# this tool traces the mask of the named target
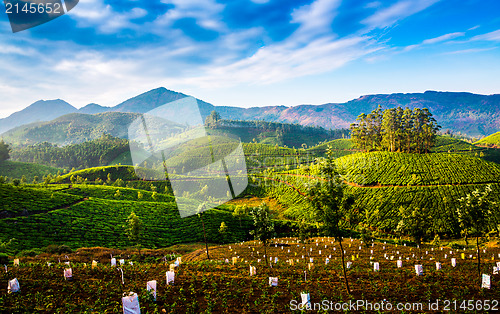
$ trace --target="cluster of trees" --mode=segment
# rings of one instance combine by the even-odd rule
[[[318,126],[305,126],[298,124],[271,122],[260,120],[247,121],[222,119],[219,113],[214,111],[205,119],[205,126],[211,128],[230,132],[239,135],[244,142],[257,142],[257,139],[264,140],[268,137],[276,137],[277,141],[279,145],[298,146],[304,142],[296,142],[300,138],[314,140],[313,145],[324,140],[331,140],[348,137],[350,131],[346,129],[330,129],[328,130]]]
[[[112,161],[123,153],[129,150],[129,145],[128,140],[124,139],[116,138],[110,135],[104,134],[98,139],[79,144],[75,144],[63,147],[59,147],[48,142],[19,148],[12,151],[12,160],[17,161],[42,164],[60,168],[73,168],[78,169],[110,165]]]
[[[3,139],[1,140],[0,141],[0,162],[3,161],[4,161],[10,158],[10,154],[9,156],[11,150],[9,147],[9,145],[5,143]]]
[[[437,133],[440,127],[427,108],[422,109],[416,108],[412,110],[408,108],[404,109],[400,107],[383,110],[380,107],[368,114],[360,114],[356,120],[357,122],[351,125],[351,136],[353,141],[358,148],[364,151],[377,151],[404,152],[427,153],[435,145]]]

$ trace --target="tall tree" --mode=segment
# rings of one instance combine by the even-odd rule
[[[401,206],[399,209],[401,219],[398,224],[396,230],[397,231],[403,234],[406,234],[411,236],[417,244],[420,244],[425,237],[427,236],[431,226],[432,217],[429,215],[427,210],[425,209],[406,207]]]
[[[350,294],[349,284],[346,271],[344,251],[342,246],[343,236],[346,234],[342,227],[343,222],[348,222],[353,225],[357,222],[350,210],[353,203],[353,199],[344,193],[345,184],[337,170],[334,160],[334,152],[330,146],[327,150],[326,158],[319,159],[316,163],[321,179],[316,180],[308,184],[307,195],[313,206],[316,220],[320,222],[327,234],[333,236],[339,243],[346,290]]]
[[[268,262],[267,249],[266,251],[267,241],[274,235],[275,231],[274,224],[270,215],[269,208],[265,202],[263,202],[258,207],[254,207],[250,210],[250,214],[254,221],[254,230],[250,230],[250,234],[254,236],[255,239],[262,241],[264,248],[264,253],[267,267],[269,265]]]
[[[483,192],[477,189],[458,200],[460,205],[457,211],[459,223],[466,236],[476,236],[477,264],[479,277],[481,278],[480,253],[479,244],[479,238],[483,236],[491,230],[496,230],[498,233],[499,215],[498,204],[493,199],[491,195],[492,189],[490,185],[488,185]]]
[[[8,160],[10,157],[10,153],[11,149],[10,149],[8,144],[5,143],[3,139],[1,140],[0,141],[0,162],[3,161]]]
[[[136,246],[138,250],[139,255],[141,255],[140,251],[141,243],[140,245],[143,228],[143,224],[140,218],[132,211],[132,213],[128,216],[127,221],[126,229],[126,233],[130,241],[132,241]]]
[[[219,113],[214,110],[210,114],[205,120],[205,125],[210,128],[214,128],[220,125],[221,117]]]

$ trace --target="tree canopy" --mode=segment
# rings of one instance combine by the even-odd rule
[[[383,110],[380,107],[368,114],[362,114],[358,116],[355,123],[351,125],[351,136],[353,141],[357,147],[365,151],[378,151],[403,152],[428,153],[435,144],[437,132],[441,127],[436,122],[427,108],[422,109],[416,108],[412,110],[408,108],[403,109],[400,107]]]
[[[0,161],[4,161],[9,159],[10,157],[10,153],[11,149],[10,149],[8,144],[5,143],[3,139],[1,140],[0,141]]]

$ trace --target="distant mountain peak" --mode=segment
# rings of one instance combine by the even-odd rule
[[[93,103],[91,103],[79,109],[78,113],[91,114],[96,114],[105,112],[110,111],[111,108],[109,107],[100,106],[100,105]]]
[[[119,104],[111,109],[111,111],[144,113],[163,105],[170,102],[178,100],[183,98],[188,97],[187,95],[167,89],[163,87],[159,87],[151,90],[129,99]]]
[[[65,101],[60,99],[56,99],[54,100],[39,100],[22,110],[14,113],[8,117],[0,120],[0,134],[13,128],[25,124],[27,124],[39,121],[49,121],[66,114],[76,112],[77,109]]]

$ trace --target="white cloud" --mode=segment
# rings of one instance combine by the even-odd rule
[[[438,37],[425,40],[421,43],[425,45],[438,43],[446,41],[460,37],[465,36],[465,33],[461,32],[454,32],[456,33],[451,33],[443,35]]]
[[[361,22],[366,25],[371,29],[376,28],[383,28],[388,27],[405,18],[426,9],[441,0],[402,0],[389,7],[381,9],[377,11],[371,16]]]
[[[419,44],[410,45],[405,47],[403,51],[409,51],[426,45],[430,45],[439,43],[451,40],[456,38],[465,36],[465,32],[453,32],[455,33],[450,33],[446,34],[433,38],[424,40]]]
[[[94,27],[102,33],[109,34],[125,29],[133,29],[138,27],[132,23],[131,20],[143,17],[147,15],[147,11],[141,8],[134,8],[128,12],[120,13],[114,11],[111,5],[106,5],[103,0],[88,0],[79,2],[79,5],[69,12],[68,15],[75,19],[80,27]]]
[[[286,43],[262,48],[254,55],[245,59],[225,66],[215,67],[210,66],[205,68],[201,76],[185,79],[182,83],[202,86],[206,88],[217,87],[225,87],[237,84],[268,84],[304,76],[327,72],[337,69],[352,61],[374,52],[378,48],[369,48],[370,40],[364,37],[356,37],[337,40],[325,37],[314,41],[303,47],[296,47],[294,43]]]
[[[174,8],[169,10],[156,21],[158,25],[166,26],[170,26],[176,21],[183,18],[192,18],[196,19],[198,25],[204,28],[212,30],[220,31],[225,29],[225,25],[223,24],[219,15],[224,8],[224,5],[218,3],[214,0],[162,0],[162,3],[174,5]]]
[[[301,25],[294,35],[296,38],[301,37],[306,40],[322,34],[329,34],[332,32],[331,27],[333,20],[337,14],[337,10],[341,2],[340,0],[317,0],[309,5],[302,6],[292,12],[292,23],[297,23]]]
[[[484,34],[475,36],[476,37],[471,38],[472,41],[500,41],[500,30],[498,30]]]
[[[488,51],[496,49],[496,47],[491,47],[493,48],[474,48],[461,50],[448,52],[442,54],[449,55],[463,54],[472,53],[476,53],[481,52]]]

